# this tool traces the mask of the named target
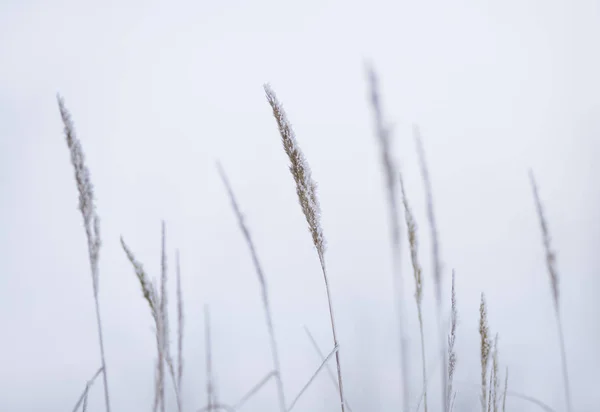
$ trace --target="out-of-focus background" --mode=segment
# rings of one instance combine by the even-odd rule
[[[450,272],[456,270],[459,323],[457,340],[456,411],[478,407],[478,308],[481,291],[487,294],[491,332],[499,334],[501,371],[509,367],[509,388],[542,400],[558,411],[564,410],[558,340],[539,227],[527,174],[530,167],[535,171],[557,255],[574,411],[595,411],[600,403],[599,383],[600,195],[597,182],[600,127],[600,7],[596,1],[330,1],[100,1],[3,1],[0,5],[0,406],[0,411],[69,411],[100,362],[86,243],[73,175],[56,102],[57,92],[64,96],[85,151],[95,187],[103,241],[100,262],[100,302],[103,313],[110,387],[115,411],[150,410],[153,398],[155,346],[149,310],[118,239],[122,235],[153,277],[160,271],[160,221],[166,220],[171,282],[176,248],[180,249],[185,301],[184,408],[192,412],[205,404],[203,305],[210,304],[213,326],[213,353],[219,400],[232,403],[270,370],[270,354],[256,275],[214,164],[217,159],[225,166],[254,238],[268,280],[287,396],[292,399],[320,362],[302,328],[308,326],[325,352],[332,347],[322,275],[296,195],[275,123],[261,86],[268,81],[284,104],[319,185],[328,261],[348,400],[355,412],[397,410],[401,404],[387,208],[383,180],[367,92],[365,62],[372,62],[380,77],[385,114],[394,127],[394,153],[401,163],[419,229],[420,257],[424,269],[425,325],[432,410],[438,410],[439,372],[430,247],[424,195],[411,129],[414,122],[421,126],[432,181],[444,266],[444,299],[448,311]],[[403,260],[413,365],[412,393],[421,390],[419,339],[407,247]],[[327,375],[322,373],[297,405],[297,410],[330,411],[338,408],[336,392]],[[276,410],[275,388],[271,383],[245,406],[246,410]],[[104,410],[101,380],[91,391],[89,411]],[[509,396],[506,410],[535,411],[537,407]]]

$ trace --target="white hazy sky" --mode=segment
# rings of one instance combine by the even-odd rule
[[[478,304],[481,291],[487,294],[491,330],[500,334],[500,369],[509,368],[511,389],[540,399],[561,412],[564,407],[556,329],[539,228],[527,176],[528,167],[536,173],[558,257],[567,348],[575,411],[596,411],[600,402],[599,258],[600,230],[599,152],[600,148],[600,5],[596,0],[319,1],[20,1],[2,0],[0,4],[0,412],[70,411],[86,382],[100,364],[87,251],[74,180],[55,98],[60,91],[71,111],[95,184],[103,241],[100,264],[100,290],[114,412],[151,410],[155,351],[150,314],[118,240],[122,234],[153,277],[159,273],[160,221],[165,218],[171,269],[176,247],[181,250],[186,318],[184,394],[185,411],[194,411],[205,403],[203,305],[209,303],[213,317],[214,358],[220,400],[233,403],[271,368],[257,279],[214,164],[219,158],[228,172],[261,256],[270,288],[287,397],[292,398],[320,363],[302,328],[307,324],[325,352],[332,347],[323,281],[262,84],[269,81],[286,108],[319,186],[335,310],[338,320],[346,390],[354,412],[398,410],[400,405],[398,362],[387,213],[383,180],[367,97],[364,61],[372,61],[381,77],[386,115],[395,127],[395,154],[402,163],[408,191],[420,230],[420,255],[424,271],[425,313],[428,367],[433,375],[430,390],[437,395],[439,386],[430,252],[422,187],[411,132],[413,121],[421,125],[432,178],[444,265],[446,307],[449,302],[449,273],[456,269],[459,317],[456,411],[474,410],[478,404]],[[331,411],[339,408],[334,388],[323,373],[297,405],[297,411]],[[413,392],[420,390],[418,335],[409,262],[404,252],[413,364]],[[277,410],[274,385],[267,386],[244,410]],[[90,411],[103,411],[102,384],[96,384],[90,395]],[[509,396],[507,410],[536,412],[536,407]],[[439,410],[439,400],[432,394],[431,410]]]

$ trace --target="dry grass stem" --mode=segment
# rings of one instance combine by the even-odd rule
[[[90,388],[99,375],[103,372],[103,368],[101,366],[98,370],[86,384],[86,386],[83,392],[75,405],[74,409],[73,407],[73,412],[77,412],[77,411],[82,404],[86,402],[87,396]]]
[[[171,372],[173,372],[172,363],[169,355],[169,327],[167,309],[167,269],[166,246],[166,234],[164,220],[161,225],[161,258],[160,299],[159,311],[160,323],[160,338],[158,368],[160,387],[161,411],[165,412],[166,407],[165,402],[165,363],[170,367]]]
[[[492,407],[493,389],[493,385],[494,371],[492,370],[490,374],[488,392],[488,412],[492,412]]]
[[[254,266],[256,272],[261,286],[261,294],[270,341],[273,366],[276,372],[275,380],[276,380],[280,411],[286,412],[286,404],[280,365],[278,349],[272,318],[272,314],[267,284],[261,264],[253,241],[249,230],[245,222],[244,217],[240,209],[234,193],[224,170],[219,163],[217,165],[220,176],[226,189],[240,228],[250,252]]]
[[[88,245],[89,263],[90,261],[98,333],[102,368],[106,411],[110,412],[110,398],[108,384],[103,332],[98,296],[99,290],[99,272],[98,265],[101,242],[99,220],[96,210],[93,185],[91,181],[90,173],[85,161],[85,156],[80,142],[76,135],[74,125],[70,114],[65,105],[62,97],[58,94],[57,99],[60,113],[64,127],[64,132],[74,171],[75,179],[79,195],[79,209],[82,215]]]
[[[555,410],[545,403],[538,399],[521,393],[510,391],[508,391],[507,394],[508,395],[515,398],[521,399],[536,405],[546,412],[558,412]]]
[[[127,245],[122,236],[120,240],[123,249],[128,259],[132,265],[141,287],[143,296],[150,308],[152,316],[156,324],[158,322],[158,293],[154,284],[147,275],[143,266],[135,257],[133,253]]]
[[[503,395],[502,407],[502,411],[505,412],[506,410],[506,400],[508,381],[508,368],[507,366],[506,370]]]
[[[153,410],[162,410],[166,409],[165,400],[165,367],[166,365],[173,382],[178,409],[181,412],[181,400],[179,387],[172,358],[170,354],[167,302],[167,269],[166,246],[166,231],[164,222],[162,222],[161,231],[161,286],[160,293],[145,271],[142,264],[136,258],[121,236],[121,244],[125,252],[128,259],[132,265],[141,287],[144,298],[148,304],[156,327],[156,337],[158,358],[156,365],[155,388],[155,396]]]
[[[179,252],[177,249],[176,254],[176,260],[177,302],[178,330],[178,343],[177,379],[177,384],[179,404],[179,410],[181,411],[182,407],[181,402],[182,402],[181,395],[182,389],[181,385],[183,373],[183,347],[184,325],[184,320],[183,299],[181,281],[181,273]]]
[[[141,263],[136,259],[134,255],[121,236],[121,245],[128,259],[132,265],[141,287],[143,296],[150,308],[151,314],[155,324],[155,334],[157,346],[158,359],[156,364],[155,379],[155,395],[153,405],[153,411],[157,411],[161,404],[161,399],[163,379],[161,378],[162,348],[162,320],[160,312],[160,298],[155,284],[150,279],[146,273]]]
[[[311,170],[298,144],[293,130],[282,105],[269,85],[264,84],[264,89],[279,129],[284,149],[290,161],[290,171],[296,184],[296,190],[301,208],[306,218],[319,259],[324,279],[328,302],[333,339],[335,348],[339,346],[337,335],[331,292],[325,262],[325,242],[320,219],[321,212],[316,192],[316,182],[312,179]],[[339,351],[335,352],[338,376],[339,392],[342,412],[345,412],[343,384]]]
[[[456,399],[457,392],[454,392],[452,397],[452,401],[450,405],[449,411],[452,412],[454,409],[454,407]]]
[[[492,401],[493,407],[493,412],[498,412],[498,404],[499,382],[499,371],[498,348],[498,334],[496,334],[494,342],[494,347],[492,359],[492,369],[493,379],[492,383],[493,387],[493,397]]]
[[[209,308],[206,304],[204,308],[205,326],[205,341],[206,349],[205,347],[206,359],[206,387],[207,397],[208,411],[211,412],[217,409],[217,404],[215,392],[215,387],[212,366],[212,347],[211,334],[210,317]]]
[[[418,158],[426,196],[427,214],[430,228],[433,266],[434,284],[437,309],[437,317],[440,352],[444,360],[442,371],[442,380],[444,411],[448,411],[449,406],[447,401],[450,395],[447,392],[448,383],[447,382],[448,375],[446,355],[446,343],[447,333],[443,326],[442,315],[442,281],[441,277],[442,271],[441,257],[436,219],[434,211],[433,192],[423,144],[421,134],[418,126],[413,125],[413,134],[416,142]]]
[[[308,381],[303,387],[287,409],[288,412],[290,412],[304,393],[312,383],[319,373],[325,366],[334,354],[338,352],[339,347],[335,346],[334,348],[327,356]]]
[[[484,294],[482,292],[481,296],[479,329],[480,339],[481,378],[481,402],[482,412],[486,412],[487,396],[487,371],[489,362],[490,346],[489,330],[487,316],[487,308]]]
[[[87,412],[88,399],[89,389],[89,382],[87,386],[86,384],[86,390],[83,402],[82,408],[82,412]]]
[[[253,396],[272,378],[277,376],[277,371],[271,371],[262,379],[247,392],[233,407],[236,410],[240,408]]]
[[[410,379],[411,373],[408,344],[408,339],[405,328],[404,311],[404,290],[402,274],[400,225],[397,192],[397,168],[392,155],[392,143],[390,127],[384,121],[380,98],[378,77],[372,67],[367,67],[369,85],[370,99],[374,118],[375,134],[380,146],[380,153],[387,192],[392,243],[393,267],[393,279],[395,291],[395,302],[397,311],[400,346],[400,369],[402,381],[402,390],[403,408],[406,412],[409,408],[410,394]]]
[[[561,356],[565,397],[567,412],[571,412],[572,408],[570,386],[570,382],[568,372],[565,343],[560,306],[559,281],[558,272],[556,268],[556,257],[551,245],[551,239],[547,222],[541,200],[539,194],[539,190],[533,172],[530,170],[529,174],[536,208],[542,233],[542,239],[546,256],[546,264],[549,276],[552,290],[553,300],[558,331]]]
[[[456,333],[458,320],[455,287],[455,273],[453,269],[452,274],[451,308],[451,325],[450,332],[448,336],[448,388],[446,392],[448,397],[446,400],[446,409],[449,409],[450,397],[453,396],[453,381],[456,367],[457,357],[455,349]]]
[[[319,357],[320,361],[325,361],[326,357],[321,350],[318,344],[311,333],[309,329],[305,326],[304,327],[305,331],[312,345]],[[329,376],[337,391],[339,391],[339,387],[338,384],[337,379],[334,372],[328,363],[326,363],[325,366]],[[352,409],[347,399],[345,399],[345,405],[349,412],[352,412]]]
[[[415,409],[418,412],[423,401],[425,390],[427,390],[430,382],[431,380],[429,377],[433,375],[437,368],[440,364],[441,358],[440,360],[440,355],[439,352],[434,362],[430,365],[428,370],[427,373],[428,378],[422,390],[420,395]],[[449,320],[448,323],[449,325]]]
[[[424,411],[428,412],[427,399],[427,379],[426,364],[425,345],[423,325],[422,306],[422,271],[419,263],[418,256],[417,226],[409,204],[402,175],[403,174],[399,173],[399,178],[408,236],[409,245],[415,283],[415,298],[416,302],[420,333],[423,383],[423,399]]]

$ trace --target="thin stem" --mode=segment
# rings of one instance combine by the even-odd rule
[[[325,265],[324,257],[319,253],[319,257],[320,261],[325,284],[326,288],[329,312],[331,324],[334,345],[337,349],[339,347],[339,343],[337,337],[335,321],[333,310],[331,294],[326,270]],[[342,377],[340,356],[338,349],[335,351],[338,379],[340,400],[341,404],[341,411],[345,412],[345,400],[343,386],[343,381]]]
[[[443,327],[442,316],[442,289],[441,278],[442,270],[440,258],[440,251],[437,226],[433,203],[433,198],[431,181],[425,156],[425,152],[420,132],[418,126],[413,125],[413,133],[417,147],[418,158],[420,165],[423,183],[425,188],[427,207],[427,215],[429,223],[431,235],[433,265],[434,271],[434,280],[436,303],[439,349],[443,359],[442,376],[442,383],[444,411],[448,412],[449,406],[448,402],[449,396],[447,392],[448,388],[448,368],[446,356],[446,333]]]
[[[311,384],[333,355],[335,353],[337,353],[339,348],[336,346],[328,355],[314,373],[309,380],[304,386],[296,397],[287,409],[288,412],[292,410],[298,401]]]
[[[261,380],[248,391],[233,407],[234,409],[238,409],[263,387],[270,379],[276,376],[276,371],[271,371]]]
[[[273,366],[276,372],[275,378],[276,382],[280,409],[280,412],[286,412],[286,404],[281,371],[277,341],[276,341],[269,296],[266,280],[256,249],[249,230],[245,223],[244,218],[225,172],[221,165],[217,162],[217,167],[222,180],[226,188],[239,225],[251,254],[252,259],[261,287],[261,293],[265,318],[269,335]]]
[[[212,368],[212,356],[211,335],[210,320],[209,309],[206,305],[204,309],[205,322],[206,356],[206,365],[207,383],[206,387],[207,395],[208,411],[212,412],[215,406],[214,391],[214,386]]]
[[[571,398],[568,370],[567,363],[566,351],[562,320],[557,308],[556,315],[557,323],[561,354],[562,365],[564,384],[565,388],[565,392],[567,407],[569,412],[572,410],[571,405],[572,405]]]
[[[95,308],[97,321],[99,341],[101,357],[103,381],[105,391],[104,391],[106,407],[107,412],[110,412],[110,400],[108,388],[108,383],[106,370],[106,366],[104,344],[103,333],[101,317],[99,304],[97,295],[95,298]]]
[[[552,293],[560,345],[564,386],[566,406],[568,412],[572,411],[571,393],[570,388],[570,383],[568,375],[568,371],[562,321],[560,313],[560,293],[558,272],[556,268],[556,257],[551,245],[551,239],[547,221],[545,217],[544,211],[540,197],[538,187],[532,171],[530,169],[529,174],[536,208],[542,233],[542,239],[546,257],[546,264],[551,283]]]
[[[103,368],[102,367],[98,369],[98,370],[86,384],[86,386],[83,392],[75,405],[74,409],[73,407],[73,412],[75,412],[79,409],[80,405],[84,402],[90,387],[101,373],[103,372]]]
[[[367,72],[370,89],[370,99],[374,117],[375,133],[380,146],[380,154],[387,192],[389,218],[393,260],[393,275],[394,293],[398,322],[400,353],[400,367],[402,387],[403,408],[405,412],[409,410],[410,404],[410,366],[408,352],[408,338],[405,330],[404,307],[404,287],[402,275],[400,227],[397,192],[396,166],[392,154],[392,143],[390,127],[384,121],[379,92],[378,78],[373,68],[368,65]]]
[[[309,330],[305,325],[304,328],[311,342],[321,361],[324,361],[326,358],[313,336]],[[339,392],[339,387],[337,378],[333,371],[328,363],[326,363],[325,366],[329,376],[332,382]],[[345,405],[349,412],[352,412],[352,409],[349,404],[347,399],[345,399]]]

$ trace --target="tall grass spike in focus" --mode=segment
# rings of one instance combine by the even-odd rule
[[[76,135],[74,125],[70,114],[65,105],[62,97],[58,94],[57,101],[64,128],[64,132],[74,171],[76,183],[79,195],[79,209],[82,215],[87,239],[89,259],[91,270],[94,299],[102,369],[106,412],[111,412],[110,401],[102,323],[99,301],[99,272],[98,265],[101,243],[99,217],[96,211],[94,190],[89,171],[85,161],[85,156],[80,142]]]
[[[536,208],[542,233],[542,239],[545,252],[546,263],[551,285],[555,315],[557,325],[561,356],[566,407],[568,412],[572,412],[572,404],[565,343],[560,306],[560,293],[558,272],[556,268],[556,257],[551,245],[551,239],[547,222],[541,200],[539,194],[539,190],[533,173],[530,169],[529,174]]]
[[[284,110],[271,87],[266,83],[263,88],[277,123],[284,149],[291,163],[289,168],[296,185],[296,190],[301,208],[306,218],[319,259],[324,279],[328,302],[334,346],[339,348],[331,294],[325,261],[325,242],[320,219],[321,212],[319,203],[316,193],[316,183],[312,178],[311,171],[307,161],[297,142],[295,134]],[[335,353],[338,375],[339,393],[342,412],[345,412],[345,402],[339,349]]]

